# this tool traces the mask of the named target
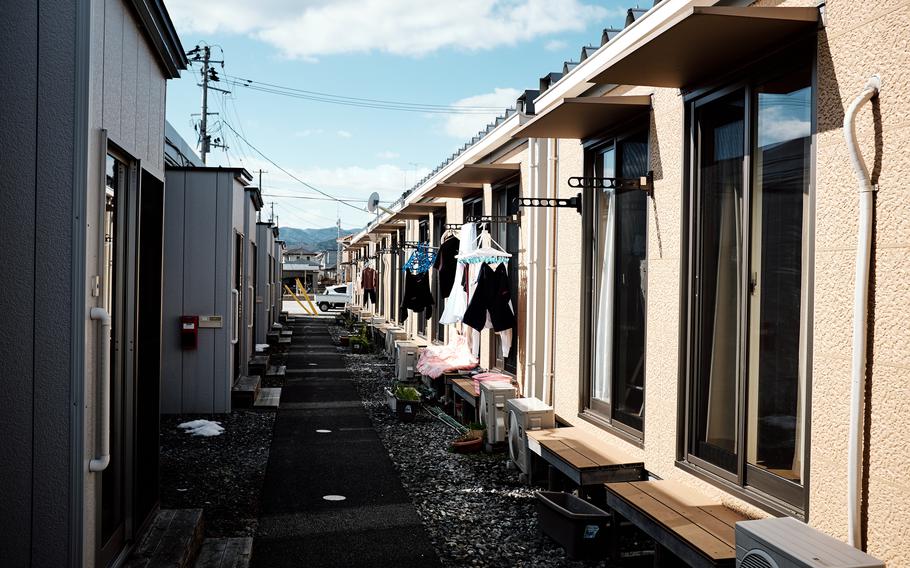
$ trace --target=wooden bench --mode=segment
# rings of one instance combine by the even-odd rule
[[[655,566],[677,566],[680,560],[693,567],[732,567],[736,564],[735,523],[749,518],[691,489],[669,480],[610,483],[605,484],[607,505],[613,512],[630,521],[655,541]],[[614,558],[618,550],[615,541],[613,547]]]
[[[474,382],[472,378],[452,378],[450,382],[453,394],[453,410],[452,415],[459,419],[466,424],[477,419],[479,402],[479,397],[475,392]],[[462,399],[462,412],[456,413],[455,397]],[[465,404],[470,407],[470,412],[466,412]],[[455,415],[460,414],[460,416]]]
[[[554,475],[555,471],[563,475],[580,487],[581,491],[585,493],[595,487],[599,490],[604,482],[630,481],[645,479],[644,463],[624,451],[610,446],[591,435],[576,427],[566,427],[531,431],[526,431],[529,450],[550,464],[550,489],[555,490],[560,489]]]

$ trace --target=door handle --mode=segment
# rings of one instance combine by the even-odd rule
[[[240,306],[239,297],[239,291],[233,288],[231,291],[233,305],[232,308],[232,317],[231,344],[236,344],[239,339],[239,333],[240,317],[239,310]]]
[[[111,385],[110,374],[110,349],[111,315],[101,307],[93,307],[90,312],[90,319],[100,323],[98,337],[100,392],[100,402],[98,411],[100,418],[98,437],[100,447],[100,451],[96,451],[96,455],[90,462],[88,471],[97,472],[105,471],[110,462],[110,398]]]
[[[249,312],[249,318],[247,326],[250,330],[254,325],[255,309],[255,295],[254,288],[251,284],[248,288],[250,300],[248,312]]]

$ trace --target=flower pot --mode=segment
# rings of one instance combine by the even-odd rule
[[[339,344],[342,346],[348,346],[349,344],[350,337],[346,335],[341,335],[343,336],[339,336]]]
[[[457,439],[452,443],[451,448],[453,452],[462,454],[471,453],[476,453],[480,451],[483,445],[483,437],[468,437],[464,439]]]
[[[364,344],[360,342],[356,342],[352,343],[349,342],[351,347],[351,352],[354,353],[363,353],[365,352],[365,348]]]
[[[413,422],[416,417],[420,405],[419,401],[396,399],[396,412],[399,419],[403,422]]]

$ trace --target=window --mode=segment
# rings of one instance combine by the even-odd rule
[[[687,316],[686,431],[684,459],[715,476],[775,498],[801,510],[804,504],[807,388],[810,300],[809,296],[811,180],[813,101],[811,66],[761,82],[744,84],[689,102],[692,149],[690,180]]]
[[[589,299],[589,368],[585,411],[639,440],[643,437],[644,423],[645,357],[645,317],[646,311],[648,195],[637,190],[618,192],[612,189],[595,189],[584,197],[594,202],[587,225],[589,230],[589,253],[587,257],[591,276],[591,293]],[[646,174],[648,169],[648,133],[642,132],[593,147],[586,155],[589,175],[600,177],[637,178]]]
[[[518,286],[519,225],[499,222],[491,224],[491,234],[511,255],[506,266],[508,272],[510,293],[512,300],[512,308],[516,313],[517,318]],[[517,180],[497,188],[493,193],[493,201],[492,216],[510,216],[518,213],[517,199],[519,192],[519,185]],[[512,333],[511,344],[508,357],[503,357],[502,344],[502,337],[498,334],[491,334],[493,343],[492,350],[495,360],[494,367],[513,374],[517,373],[518,327]]]

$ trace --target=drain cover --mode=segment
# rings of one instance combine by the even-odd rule
[[[342,501],[346,499],[347,498],[341,495],[326,495],[322,497],[324,498],[322,499],[329,501]]]

